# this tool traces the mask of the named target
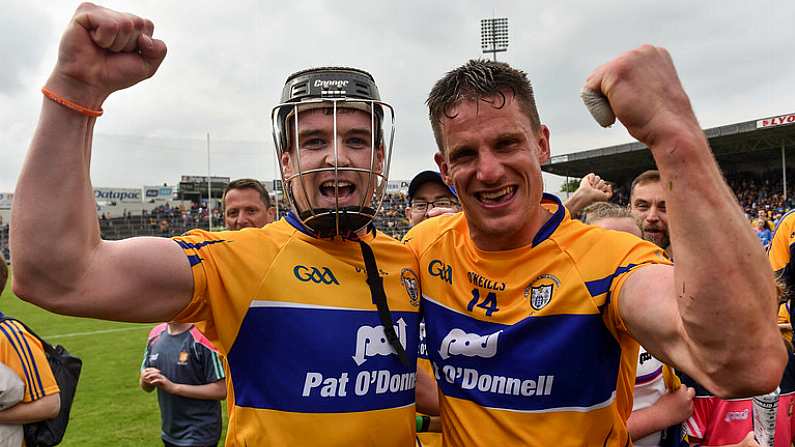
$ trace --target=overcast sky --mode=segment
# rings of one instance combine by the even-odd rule
[[[108,1],[102,5],[146,16],[156,24],[155,36],[165,41],[170,51],[155,77],[110,97],[104,105],[105,115],[97,120],[91,178],[95,186],[136,187],[147,184],[176,183],[181,175],[205,175],[207,171],[206,134],[210,132],[212,175],[269,179],[275,175],[269,116],[288,74],[311,66],[346,65],[364,68],[374,74],[383,98],[396,108],[397,132],[391,179],[408,179],[421,170],[431,168],[434,145],[423,102],[432,84],[446,71],[480,55],[480,18],[509,16],[510,48],[498,58],[528,72],[534,84],[541,118],[551,129],[552,156],[631,141],[621,125],[605,130],[595,125],[577,96],[586,76],[596,66],[639,44],[650,43],[669,48],[703,128],[795,112],[795,39],[792,31],[795,2],[699,1],[568,1],[564,2],[455,0],[444,2],[404,0],[399,2],[353,1],[141,1]],[[59,37],[79,2],[61,1],[3,0],[0,28],[0,192],[12,192],[37,119],[41,98],[40,90],[54,64]],[[548,189],[557,189],[558,180],[547,177]]]

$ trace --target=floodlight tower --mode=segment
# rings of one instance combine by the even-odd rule
[[[493,60],[497,61],[496,54],[499,52],[506,52],[509,44],[508,29],[508,17],[499,18],[481,19],[481,45],[483,54],[493,53]]]

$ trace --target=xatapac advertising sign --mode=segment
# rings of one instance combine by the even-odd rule
[[[95,198],[97,202],[103,202],[107,203],[112,202],[123,202],[127,203],[134,202],[142,202],[142,193],[141,189],[127,188],[108,188],[99,187],[94,188]]]

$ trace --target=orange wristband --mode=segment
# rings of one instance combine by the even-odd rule
[[[90,109],[60,96],[45,87],[42,87],[41,92],[49,99],[67,108],[75,111],[85,116],[92,117],[100,117],[104,112],[101,108],[97,110]]]

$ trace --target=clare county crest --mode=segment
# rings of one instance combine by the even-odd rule
[[[551,300],[553,290],[553,286],[551,285],[544,285],[536,287],[532,287],[531,290],[530,302],[531,306],[534,310],[538,311],[545,307]]]
[[[558,278],[550,274],[544,274],[539,276],[525,289],[524,294],[525,298],[527,298],[533,310],[539,311],[548,305],[552,299],[556,288],[560,286],[560,282]]]
[[[413,307],[418,307],[420,302],[420,293],[418,277],[410,268],[403,268],[401,271],[401,282],[403,285],[409,298],[409,302]]]

